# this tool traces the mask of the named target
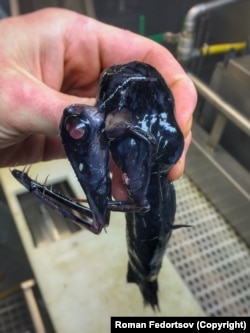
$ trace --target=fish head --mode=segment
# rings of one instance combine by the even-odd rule
[[[109,174],[109,149],[105,131],[104,115],[98,111],[96,107],[79,104],[72,104],[64,110],[60,125],[60,132],[62,141],[66,154],[85,193],[90,207],[93,213],[93,225],[103,226],[107,225],[109,220],[108,201],[111,196],[111,182]]]

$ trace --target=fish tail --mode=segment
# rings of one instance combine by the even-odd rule
[[[160,310],[158,302],[158,295],[157,297],[158,289],[158,283],[157,279],[153,279],[152,281],[146,279],[137,274],[136,273],[133,269],[130,263],[128,263],[127,280],[127,282],[132,283],[136,283],[138,286],[140,290],[143,297],[144,305],[146,306],[150,305],[154,311],[158,310],[159,311]]]

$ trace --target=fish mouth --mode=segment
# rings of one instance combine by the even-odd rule
[[[148,149],[148,145],[145,141],[138,138],[122,136],[118,139],[113,140],[110,144],[110,148],[114,162],[116,163],[122,174],[122,180],[127,190],[130,201],[134,203],[136,207],[142,208],[145,210],[149,210],[150,206],[147,198],[148,186],[151,173],[151,155]]]
[[[129,133],[126,132],[121,136],[114,139],[110,142],[110,149],[114,162],[116,163],[122,174],[122,179],[128,193],[129,198],[137,207],[144,208],[144,210],[149,210],[150,206],[147,199],[148,187],[151,174],[152,162],[152,149],[151,142],[147,138],[142,136],[142,131],[140,130],[138,136],[137,133],[138,129],[129,129]]]
[[[105,182],[102,182],[102,183],[95,187],[89,186],[88,187],[85,191],[88,203],[93,215],[93,225],[96,227],[101,229],[109,224],[109,220],[110,212],[108,209],[108,205],[109,199],[108,195],[109,193],[109,185],[107,191],[107,186]]]
[[[147,211],[150,209],[150,205],[146,197],[147,189],[145,186],[145,177],[140,177],[136,179],[130,178],[128,174],[128,173],[123,172],[125,173],[122,173],[122,178],[123,182],[127,189],[130,200],[134,202],[137,207],[143,208],[143,211]]]

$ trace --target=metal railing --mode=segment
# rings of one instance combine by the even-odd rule
[[[227,102],[220,96],[193,74],[189,73],[189,76],[193,82],[197,90],[197,92],[216,108],[220,112],[217,116],[210,134],[210,139],[209,137],[208,144],[214,149],[218,143],[220,139],[226,124],[227,120],[231,121],[245,133],[250,137],[250,121],[235,108]]]

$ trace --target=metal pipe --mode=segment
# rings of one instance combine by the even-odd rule
[[[93,2],[93,0],[84,0],[84,2],[86,13],[87,15],[93,18],[96,18],[95,6]]]
[[[35,329],[36,333],[46,333],[46,332],[40,313],[32,288],[35,284],[35,280],[29,280],[22,283],[21,282],[21,287],[23,290],[24,294],[31,316]]]
[[[232,3],[242,1],[240,0],[217,0],[212,2],[202,3],[192,7],[188,12],[185,18],[183,28],[179,38],[177,49],[177,57],[180,62],[185,64],[187,62],[192,58],[193,46],[194,46],[195,32],[196,22],[198,18],[203,14],[207,12],[218,8]]]
[[[225,101],[216,93],[204,83],[199,79],[191,73],[187,73],[193,82],[198,92],[201,95],[214,106],[223,114],[236,125],[244,132],[249,136],[250,134],[250,121],[231,105]]]
[[[228,120],[223,114],[219,113],[218,113],[216,117],[208,139],[208,144],[210,147],[215,149],[217,146],[220,140],[225,128],[226,124]]]
[[[9,0],[10,14],[11,16],[15,16],[20,14],[20,7],[19,0]]]
[[[239,0],[215,0],[217,1],[208,2],[199,4],[191,8],[188,12],[185,18],[184,25],[184,30],[189,32],[193,32],[195,30],[196,22],[197,18],[201,16],[203,14],[209,11],[213,10],[231,3],[241,1]]]

